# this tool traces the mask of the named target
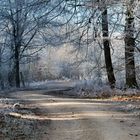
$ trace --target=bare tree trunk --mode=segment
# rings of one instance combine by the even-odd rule
[[[114,88],[115,86],[115,82],[116,80],[114,74],[112,63],[110,48],[110,43],[108,38],[109,38],[108,23],[108,12],[106,7],[105,7],[102,12],[102,29],[103,39],[104,51],[105,61],[107,73],[109,83],[111,88]]]
[[[134,30],[135,26],[134,28],[134,19],[132,5],[130,6],[131,5],[127,6],[126,17],[125,33],[125,40],[124,38],[125,44],[125,62],[126,78],[126,86],[129,87],[133,88],[134,87],[138,87],[138,85],[136,79],[135,64],[135,59],[134,55],[135,51],[135,45]]]
[[[2,56],[1,51],[1,47],[0,50],[0,85],[1,89],[4,89],[4,82],[1,69],[2,68],[1,64]]]
[[[23,86],[24,88],[25,86],[24,77],[22,72],[20,72],[21,81]]]
[[[16,12],[17,12],[15,16],[15,21],[16,21],[14,25],[13,23],[14,28],[13,26],[14,31],[13,29],[14,34],[14,38],[15,48],[14,52],[15,56],[15,75],[16,87],[19,88],[20,88],[20,54],[21,40],[22,42],[21,37],[22,39],[21,35],[22,37],[21,32],[21,23],[20,18],[21,20],[22,7],[21,3],[17,0],[16,2],[15,0],[16,8]]]
[[[20,86],[20,73],[19,70],[20,72],[19,59],[19,48],[18,47],[20,46],[15,46],[15,73],[16,87],[19,88]]]

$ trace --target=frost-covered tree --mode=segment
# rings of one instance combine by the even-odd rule
[[[46,25],[50,24],[61,12],[60,8],[61,10],[60,3],[61,5],[62,1],[53,0],[55,1],[47,0],[41,0],[43,1],[37,0],[5,0],[1,1],[0,2],[0,16],[1,18],[4,22],[2,26],[3,26],[3,32],[5,32],[5,36],[1,36],[1,38],[8,37],[7,41],[9,41],[4,43],[9,45],[7,45],[7,46],[10,51],[10,55],[9,60],[12,59],[13,63],[12,74],[15,80],[16,87],[20,87],[20,71],[21,73],[20,65],[21,63],[25,63],[25,61],[28,61],[31,56],[35,56],[35,52],[41,49],[45,44],[40,33],[41,29],[46,28]],[[51,23],[55,25],[55,22]],[[59,9],[60,11],[57,10]]]
[[[109,32],[108,17],[108,12],[107,5],[104,0],[102,2],[102,9],[101,7],[102,11],[102,32],[103,40],[104,50],[105,62],[107,74],[109,83],[110,83],[111,88],[114,88],[115,87],[115,83],[116,79],[115,80],[114,72],[113,68],[111,55],[110,48]],[[104,6],[103,4],[104,2]]]
[[[85,56],[85,60],[86,62],[88,58],[89,60],[89,53],[91,50],[92,47],[94,47],[97,45],[99,46],[99,49],[103,49],[104,51],[104,55],[105,65],[107,73],[108,81],[111,87],[113,88],[115,85],[115,78],[113,68],[112,60],[111,56],[110,43],[109,21],[108,14],[108,7],[110,7],[112,3],[112,1],[104,0],[94,0],[88,1],[81,0],[77,1],[69,1],[67,5],[75,8],[74,12],[75,16],[73,18],[74,22],[77,26],[77,34],[80,36],[75,38],[75,45],[77,48],[77,50],[84,50]],[[93,63],[96,63],[97,61],[96,62],[94,61]],[[82,48],[86,47],[85,48],[85,49]],[[91,47],[88,46],[93,46]]]
[[[134,6],[136,5],[135,1],[129,0],[131,1],[127,1],[126,8],[126,16],[125,20],[126,18],[125,29],[125,62],[126,78],[126,86],[131,87],[138,87],[136,79],[135,64],[135,51],[136,47],[135,36],[135,30],[134,15],[134,11],[135,7]]]

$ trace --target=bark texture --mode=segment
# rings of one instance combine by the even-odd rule
[[[135,44],[134,29],[135,29],[134,24],[134,18],[133,11],[131,6],[129,6],[127,7],[126,16],[125,32],[125,61],[126,77],[126,87],[132,88],[134,87],[138,87],[138,85],[136,79],[135,64],[135,55],[134,57],[135,51]]]
[[[115,83],[116,79],[115,79],[113,67],[112,62],[110,48],[109,36],[108,21],[108,12],[106,6],[102,13],[102,25],[103,41],[104,51],[105,61],[106,69],[109,83],[111,87],[112,88],[116,87],[115,86]]]

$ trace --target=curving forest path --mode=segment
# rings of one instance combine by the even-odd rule
[[[21,136],[16,135],[17,138],[10,139],[11,140],[43,140],[140,140],[140,119],[129,112],[125,112],[121,109],[125,104],[122,102],[118,102],[106,100],[84,99],[73,97],[65,96],[57,94],[48,94],[48,90],[35,90],[33,91],[21,91],[10,93],[8,94],[9,104],[14,105],[14,111],[9,112],[9,116],[12,118],[16,118],[25,120],[25,121],[29,120],[33,120],[32,125],[34,125],[33,129],[30,135],[30,138]],[[4,138],[0,135],[0,139],[9,140]],[[19,103],[19,105],[15,106],[15,103]],[[9,126],[14,126],[15,122],[14,123]],[[15,133],[13,129],[11,130]],[[2,104],[0,107],[2,108]]]

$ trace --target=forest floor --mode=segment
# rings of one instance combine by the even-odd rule
[[[12,92],[4,96],[0,95],[1,96],[0,109],[0,140],[94,140],[140,140],[140,96],[126,97],[116,97],[105,99],[93,99],[87,98],[87,99],[76,97],[72,97],[56,94],[50,94],[45,90],[36,90],[32,91],[22,91]]]

